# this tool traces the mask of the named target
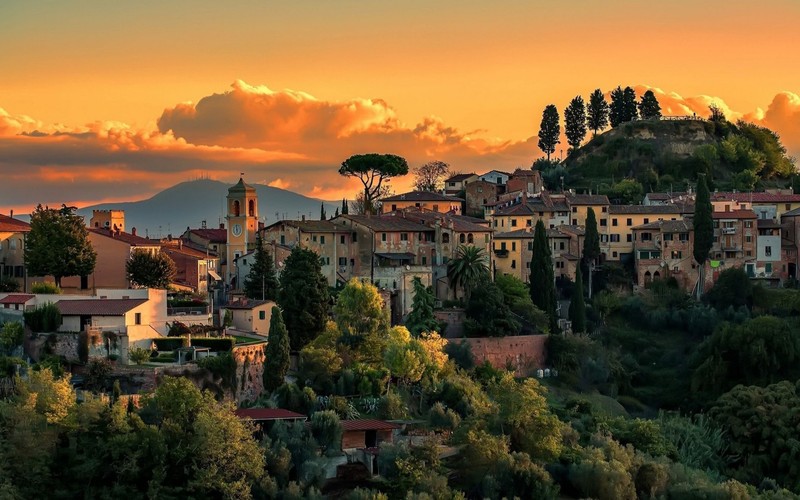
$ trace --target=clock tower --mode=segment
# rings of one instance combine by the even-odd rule
[[[237,269],[235,265],[235,259],[247,253],[255,248],[256,238],[256,232],[258,228],[258,206],[256,189],[245,183],[241,177],[237,184],[229,188],[227,198],[227,269],[228,275],[225,281],[232,284],[232,279],[236,278],[235,288],[240,290],[245,276],[237,276]]]

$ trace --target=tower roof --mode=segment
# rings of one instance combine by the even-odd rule
[[[245,183],[241,176],[238,183],[233,186],[229,188],[228,193],[229,196],[248,192],[255,193],[255,188],[250,185]]]

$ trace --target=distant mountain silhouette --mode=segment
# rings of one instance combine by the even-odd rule
[[[138,235],[156,237],[181,235],[187,227],[199,228],[204,220],[209,228],[219,227],[220,222],[225,222],[225,200],[230,184],[207,179],[180,183],[161,192],[148,199],[134,202],[106,203],[84,207],[78,210],[78,214],[85,216],[88,224],[94,210],[124,210],[126,231],[136,228]],[[338,204],[323,201],[303,196],[293,192],[260,184],[251,184],[256,187],[260,220],[269,225],[279,219],[298,219],[304,214],[308,219],[317,220],[320,215],[320,204],[324,202],[328,217],[332,216]]]

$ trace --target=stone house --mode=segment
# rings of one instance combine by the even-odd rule
[[[381,213],[392,212],[409,208],[419,208],[442,213],[450,213],[458,215],[462,214],[462,208],[464,203],[464,199],[432,192],[424,191],[414,191],[388,197],[381,200]]]
[[[487,181],[481,180],[467,184],[465,191],[465,214],[476,217],[483,217],[485,212],[485,205],[496,201],[501,194],[505,192],[505,186]]]
[[[607,214],[596,214],[601,245],[601,251],[604,255],[604,260],[623,261],[633,258],[633,228],[653,222],[664,220],[678,220],[683,218],[682,211],[676,204],[656,204],[654,205],[609,205]]]
[[[27,274],[24,256],[25,244],[27,235],[30,231],[30,224],[13,218],[13,211],[10,216],[0,214],[0,279],[9,280],[13,280],[19,285],[19,289],[23,291],[27,291],[30,285]]]
[[[241,331],[254,333],[263,336],[268,336],[272,311],[277,304],[269,300],[261,300],[243,299],[220,307],[220,324],[223,324],[226,313],[226,311],[231,311],[233,321],[232,328]]]
[[[536,194],[542,191],[544,187],[542,177],[540,171],[529,169],[516,169],[507,180],[506,185],[507,192],[512,192],[517,191],[526,192],[532,194]]]
[[[684,290],[691,290],[697,281],[696,267],[693,256],[693,240],[694,234],[691,220],[658,220],[631,228],[633,235],[633,251],[635,260],[636,282],[639,286],[644,286],[656,279],[674,277]]]
[[[452,176],[444,181],[445,187],[444,194],[450,196],[455,196],[465,189],[468,184],[477,180],[479,176],[474,173],[467,173],[465,174],[456,174]]]

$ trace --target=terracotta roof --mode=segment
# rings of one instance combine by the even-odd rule
[[[293,412],[289,410],[277,408],[243,408],[235,410],[235,413],[239,418],[257,420],[306,420],[307,416],[299,413]]]
[[[475,173],[468,173],[466,174],[457,174],[445,180],[445,182],[460,182],[476,175]]]
[[[713,201],[732,200],[740,202],[767,203],[785,203],[800,202],[800,194],[787,194],[760,192],[749,193],[749,192],[718,192],[710,194]]]
[[[10,217],[6,215],[0,214],[0,232],[30,232],[30,224],[20,220]]]
[[[756,219],[757,217],[755,213],[751,210],[732,210],[730,211],[716,211],[712,212],[712,219]]]
[[[669,204],[667,205],[610,205],[608,210],[609,214],[679,214],[680,210],[677,205]]]
[[[501,208],[496,210],[494,214],[496,216],[509,216],[532,215],[537,212],[527,203],[517,203],[508,207]]]
[[[284,225],[297,228],[302,231],[311,233],[316,232],[332,233],[337,232],[347,233],[349,230],[329,220],[281,220],[266,227],[265,229],[269,229],[277,226]]]
[[[171,256],[174,254],[178,254],[182,256],[189,257],[201,260],[217,258],[216,254],[210,253],[206,253],[206,251],[197,249],[186,245],[179,247],[169,244],[161,244],[161,250]]]
[[[121,316],[138,306],[147,302],[147,299],[80,299],[78,300],[61,300],[55,303],[62,315],[110,316]]]
[[[250,310],[268,303],[273,302],[268,300],[253,300],[247,299],[247,300],[236,302],[230,303],[224,306],[220,307],[224,309],[237,310]]]
[[[355,431],[378,430],[392,430],[401,428],[396,424],[380,420],[372,419],[356,419],[352,420],[342,420],[341,423],[343,431]]]
[[[152,240],[128,233],[120,231],[116,232],[112,230],[104,228],[89,228],[89,231],[96,234],[114,239],[128,244],[132,246],[148,246],[159,247],[160,243],[156,240]]]
[[[532,239],[534,234],[533,228],[524,228],[512,231],[499,233],[495,233],[493,239],[524,239],[528,238]]]
[[[582,194],[567,194],[567,199],[568,203],[572,204],[583,205],[609,205],[609,201],[606,195]]]
[[[406,219],[413,220],[431,227],[435,226],[438,220],[443,227],[448,227],[452,222],[454,231],[463,232],[492,232],[492,228],[488,227],[489,221],[475,218],[441,213],[412,207],[401,211],[391,212],[389,214],[402,217],[404,214]],[[480,225],[471,221],[480,221]]]
[[[35,295],[25,294],[10,294],[0,299],[0,304],[24,304],[35,297]]]
[[[189,233],[196,235],[203,239],[207,240],[212,243],[227,243],[227,229],[190,229]]]
[[[393,213],[376,216],[354,215],[340,215],[341,218],[351,220],[357,223],[379,232],[432,232],[434,229],[409,219],[402,217],[399,212],[391,212]]]
[[[455,203],[464,201],[463,199],[444,195],[433,192],[423,191],[414,191],[405,193],[381,199],[382,202],[401,201],[439,201]]]
[[[646,196],[649,200],[657,201],[656,200],[662,201],[666,201],[688,195],[688,193],[684,192],[660,193],[653,192],[655,193],[647,193]]]
[[[692,220],[684,220],[668,221],[664,220],[662,221],[656,221],[633,227],[634,230],[660,230],[665,233],[684,232],[688,232],[693,229]]]
[[[800,208],[797,208],[783,213],[782,216],[783,218],[784,216],[791,217],[800,216]]]
[[[529,169],[517,169],[511,174],[514,178],[521,177],[525,177],[536,176],[541,175],[540,172]]]

